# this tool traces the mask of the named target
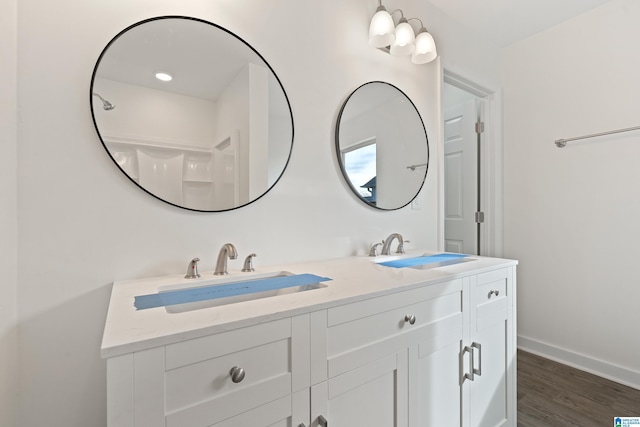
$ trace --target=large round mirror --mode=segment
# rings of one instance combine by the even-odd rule
[[[142,21],[127,28],[114,37],[101,54],[94,69],[90,92],[92,115],[96,129],[108,153],[121,170],[142,189],[165,202],[187,209],[201,211],[223,211],[238,208],[254,201],[268,192],[282,175],[289,160],[293,141],[293,120],[288,98],[274,71],[258,52],[237,36],[220,26],[195,18],[168,16]]]
[[[409,204],[418,194],[426,178],[429,158],[429,151],[427,135],[423,122],[415,106],[403,92],[393,85],[383,82],[369,82],[356,89],[347,99],[343,105],[338,117],[336,131],[336,150],[343,175],[353,191],[359,199],[371,206],[385,210],[399,209]]]

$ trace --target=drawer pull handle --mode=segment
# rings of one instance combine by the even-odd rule
[[[410,323],[408,324],[414,325],[416,321],[416,319],[415,315],[409,315],[407,314],[404,319],[404,321]]]
[[[328,427],[328,422],[324,416],[320,415],[319,415],[317,419],[319,427]]]
[[[240,383],[245,377],[245,370],[236,366],[234,366],[231,370],[230,372],[231,378],[234,383]]]
[[[491,290],[488,294],[488,295],[489,300],[492,296],[492,295],[499,296],[499,290],[493,289],[495,290]]]

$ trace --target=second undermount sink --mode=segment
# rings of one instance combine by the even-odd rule
[[[193,283],[180,283],[158,287],[158,293],[135,297],[135,307],[139,310],[151,308],[162,307],[169,313],[178,313],[253,300],[316,289],[328,286],[322,282],[332,279],[308,274],[296,274],[285,271],[236,275],[203,280]]]
[[[372,260],[375,263],[386,267],[395,268],[430,269],[464,263],[477,260],[465,254],[447,253],[440,253],[438,254],[404,255],[386,257]]]

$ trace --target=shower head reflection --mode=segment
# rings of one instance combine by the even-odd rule
[[[96,96],[102,101],[103,105],[103,109],[107,111],[113,110],[115,107],[115,105],[104,99],[102,96],[95,92],[92,92],[93,96]]]

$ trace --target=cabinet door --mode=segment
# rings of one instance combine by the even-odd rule
[[[469,382],[469,418],[471,427],[492,427],[514,425],[515,415],[514,411],[515,381],[515,358],[514,341],[512,330],[512,287],[510,283],[510,270],[500,270],[479,275],[471,281],[471,324],[470,337],[474,363],[474,380]]]
[[[290,397],[282,398],[236,416],[216,424],[210,427],[245,427],[249,426],[256,427],[297,427],[301,425],[308,426],[309,420],[309,389],[295,393]]]
[[[462,403],[460,383],[460,360],[459,356],[462,344],[463,330],[462,316],[458,316],[453,328],[440,328],[433,336],[417,345],[412,346],[409,350],[409,427],[461,426],[461,417]]]
[[[396,354],[393,354],[315,385],[311,389],[311,427],[324,427],[323,417],[331,427],[351,427],[356,426],[379,427],[408,427],[408,351],[404,350]]]

